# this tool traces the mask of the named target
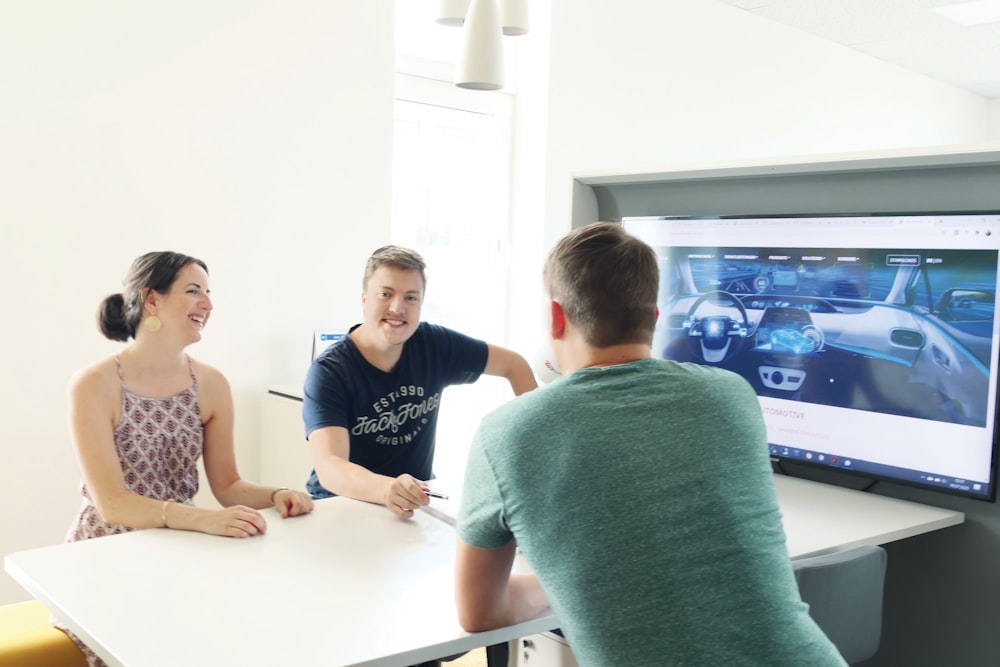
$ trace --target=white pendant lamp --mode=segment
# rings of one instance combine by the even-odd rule
[[[464,24],[462,47],[455,73],[455,86],[477,90],[495,90],[504,87],[504,61],[500,15],[497,0],[471,0]]]
[[[509,36],[518,36],[528,33],[529,27],[528,0],[500,0],[500,14],[502,30],[503,34]]]
[[[436,21],[438,24],[451,27],[460,27],[464,24],[469,5],[469,0],[439,0],[439,6]]]

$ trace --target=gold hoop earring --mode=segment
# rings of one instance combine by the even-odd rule
[[[146,331],[153,333],[159,331],[162,325],[162,321],[156,315],[152,315],[143,320],[143,326]]]

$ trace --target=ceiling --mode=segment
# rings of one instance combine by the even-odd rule
[[[720,0],[725,3],[788,26],[802,30],[907,69],[962,88],[987,98],[1000,98],[1000,21],[976,26],[963,26],[934,12],[931,8],[959,4],[956,0]]]

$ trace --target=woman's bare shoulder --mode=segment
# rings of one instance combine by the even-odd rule
[[[70,396],[79,399],[85,399],[89,405],[95,400],[107,400],[113,403],[119,395],[121,382],[114,356],[110,356],[94,362],[76,371],[71,377],[68,383],[67,391]]]
[[[191,364],[197,381],[199,401],[203,419],[206,423],[221,415],[232,415],[232,394],[228,381],[222,372],[210,365],[191,358]]]
[[[204,362],[191,358],[191,363],[199,388],[204,391],[217,392],[215,391],[229,392],[230,388],[228,380],[222,372],[213,366]]]

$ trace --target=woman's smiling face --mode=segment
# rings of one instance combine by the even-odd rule
[[[156,294],[156,313],[162,322],[164,327],[186,336],[192,342],[201,339],[202,331],[207,323],[213,308],[208,285],[208,274],[198,263],[189,263],[180,269],[167,294]]]

